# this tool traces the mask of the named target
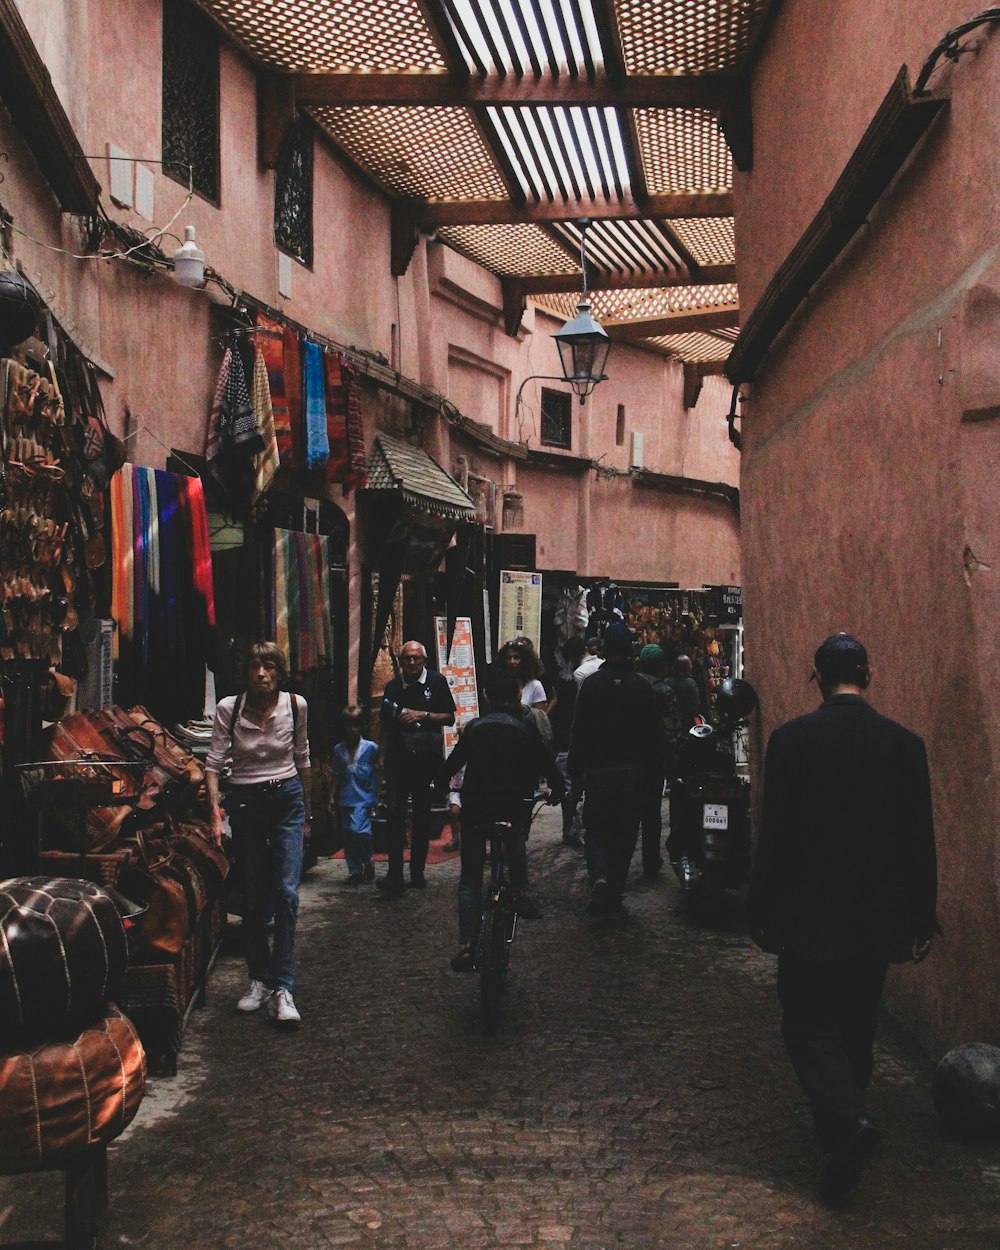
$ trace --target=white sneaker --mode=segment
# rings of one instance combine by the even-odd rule
[[[252,979],[247,990],[237,1003],[237,1011],[248,1013],[256,1011],[272,997],[272,992],[263,982]]]
[[[271,1013],[278,1025],[283,1025],[291,1027],[297,1026],[301,1020],[301,1016],[295,1005],[290,991],[284,988],[278,988],[271,997],[270,1004]]]

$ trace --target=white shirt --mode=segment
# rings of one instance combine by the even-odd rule
[[[596,655],[592,655],[582,662],[580,666],[574,671],[574,679],[579,689],[585,679],[600,668],[604,662],[603,657]]]
[[[262,727],[250,720],[245,710],[245,699],[241,704],[240,716],[231,733],[230,729],[237,696],[228,696],[219,702],[213,727],[212,739],[205,765],[207,771],[219,773],[230,754],[233,762],[231,781],[233,785],[251,785],[270,780],[282,780],[295,777],[299,769],[311,767],[307,734],[307,706],[304,699],[298,697],[298,713],[294,721],[291,708],[291,694],[280,691],[277,704]]]

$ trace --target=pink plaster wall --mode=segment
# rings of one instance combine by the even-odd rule
[[[1000,1041],[1000,1009],[993,970],[1000,931],[997,886],[998,633],[1000,534],[996,505],[997,421],[963,422],[964,409],[1000,405],[1000,366],[984,344],[1000,342],[1000,253],[993,228],[1000,180],[997,81],[1000,39],[995,31],[976,37],[978,51],[937,75],[932,85],[950,86],[953,101],[837,264],[816,286],[764,361],[746,410],[742,472],[744,591],[749,675],[761,694],[760,744],[775,724],[814,705],[815,691],[806,684],[816,643],[834,630],[854,631],[868,644],[874,667],[871,702],[924,736],[931,761],[940,860],[942,936],[928,964],[892,973],[893,1007],[935,1055],[960,1041]],[[742,306],[748,311],[832,187],[903,61],[914,74],[944,31],[970,13],[965,5],[924,0],[880,6],[849,0],[837,6],[782,5],[754,80],[755,166],[737,179],[737,236]]]

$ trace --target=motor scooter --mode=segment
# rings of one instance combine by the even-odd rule
[[[666,850],[681,886],[686,906],[706,912],[719,907],[726,890],[737,889],[749,879],[751,863],[750,783],[738,770],[735,746],[736,733],[746,725],[759,700],[752,686],[738,678],[722,681],[716,697],[717,723],[697,722],[681,740],[670,785],[669,807],[670,829]]]

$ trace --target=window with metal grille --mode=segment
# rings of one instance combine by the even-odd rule
[[[569,394],[543,388],[541,394],[541,429],[540,436],[542,444],[568,449],[571,447],[571,428],[572,398]]]
[[[275,170],[275,242],[280,249],[306,265],[312,265],[313,241],[313,130],[311,120],[303,114],[288,129],[280,149]]]
[[[188,0],[163,0],[162,87],[162,155],[165,173],[186,185],[190,183],[197,192],[217,203],[219,199],[219,38],[213,23]]]

